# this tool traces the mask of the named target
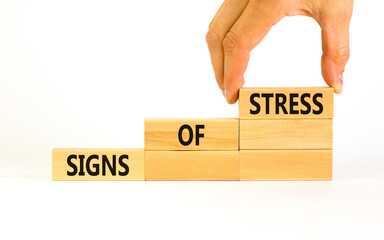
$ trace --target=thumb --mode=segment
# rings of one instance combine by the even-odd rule
[[[322,74],[325,81],[329,86],[334,88],[334,93],[341,93],[343,88],[343,74],[345,67],[350,55],[349,40],[349,26],[350,18],[338,16],[322,25],[322,48],[323,52],[321,64],[322,70]]]

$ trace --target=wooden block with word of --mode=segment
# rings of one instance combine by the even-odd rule
[[[238,151],[145,151],[146,171],[146,180],[224,180],[228,181],[235,180],[239,180],[239,155]]]
[[[272,149],[332,149],[333,123],[332,119],[275,119],[271,120],[262,119],[258,120],[240,120],[240,150],[251,150],[255,149],[259,150]]]
[[[238,119],[145,119],[145,150],[238,150]]]
[[[240,119],[280,118],[333,118],[333,88],[327,87],[314,87],[312,88],[241,88],[239,94],[239,115]]]
[[[332,150],[240,150],[240,180],[332,180]]]
[[[145,180],[144,161],[144,149],[138,149],[82,149],[60,148],[52,150],[52,180],[66,180],[68,181],[73,180],[77,181],[82,180],[92,181],[97,180],[117,180],[121,181],[128,180]]]

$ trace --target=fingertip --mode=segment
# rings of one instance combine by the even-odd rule
[[[334,93],[337,94],[341,94],[343,90],[342,91],[342,87],[340,88],[341,87],[336,87],[335,85],[334,89]]]
[[[228,101],[227,92],[225,88],[223,91],[224,98],[226,99],[227,103]]]
[[[238,90],[233,92],[232,93],[228,91],[225,89],[224,91],[224,95],[226,100],[228,104],[233,104],[237,102],[238,98]]]
[[[343,73],[345,66],[345,65],[336,64],[334,60],[329,57],[330,56],[323,55],[322,60],[322,74],[325,81],[328,85],[334,89],[334,93],[337,94],[341,94],[343,91]]]
[[[343,91],[343,75],[342,73],[338,75],[338,78],[335,84],[334,88],[334,92],[337,94],[341,94]]]
[[[338,77],[329,78],[325,78],[326,83],[331,87],[334,89],[334,93],[337,94],[341,94],[343,91],[343,77],[341,73]]]
[[[225,90],[223,89],[221,89],[222,94],[224,97],[225,99]]]

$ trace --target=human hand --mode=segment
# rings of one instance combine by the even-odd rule
[[[286,16],[302,15],[314,18],[319,24],[322,29],[322,47],[323,53],[321,63],[323,78],[328,85],[334,88],[334,93],[341,93],[343,85],[343,73],[347,62],[349,58],[349,25],[352,14],[353,6],[353,0],[225,0],[210,24],[206,39],[210,53],[211,60],[217,82],[225,97],[228,103],[234,104],[237,101],[239,89],[243,86],[244,82],[243,75],[247,67],[250,55],[250,51],[259,44],[273,26]]]

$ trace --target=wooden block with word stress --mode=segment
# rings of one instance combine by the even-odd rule
[[[76,180],[74,181],[85,180],[89,181],[102,180],[117,180],[121,181],[128,180],[145,180],[144,161],[144,149],[93,149],[89,148],[85,149],[76,148],[72,149],[59,148],[52,151],[52,180],[67,181]]]
[[[239,161],[238,157],[239,155],[238,151],[145,151],[146,171],[146,180],[184,180],[182,181],[191,180],[224,180],[228,181],[235,180],[239,180]]]
[[[261,150],[270,149],[332,149],[333,123],[333,119],[274,119],[270,120],[264,119],[258,120],[240,120],[240,150],[250,150],[257,149]]]
[[[238,119],[145,119],[145,150],[238,150]]]
[[[327,87],[309,87],[307,88],[241,88],[239,94],[239,115],[240,119],[280,118],[333,118],[333,88]]]
[[[332,180],[332,150],[240,150],[240,180]]]

